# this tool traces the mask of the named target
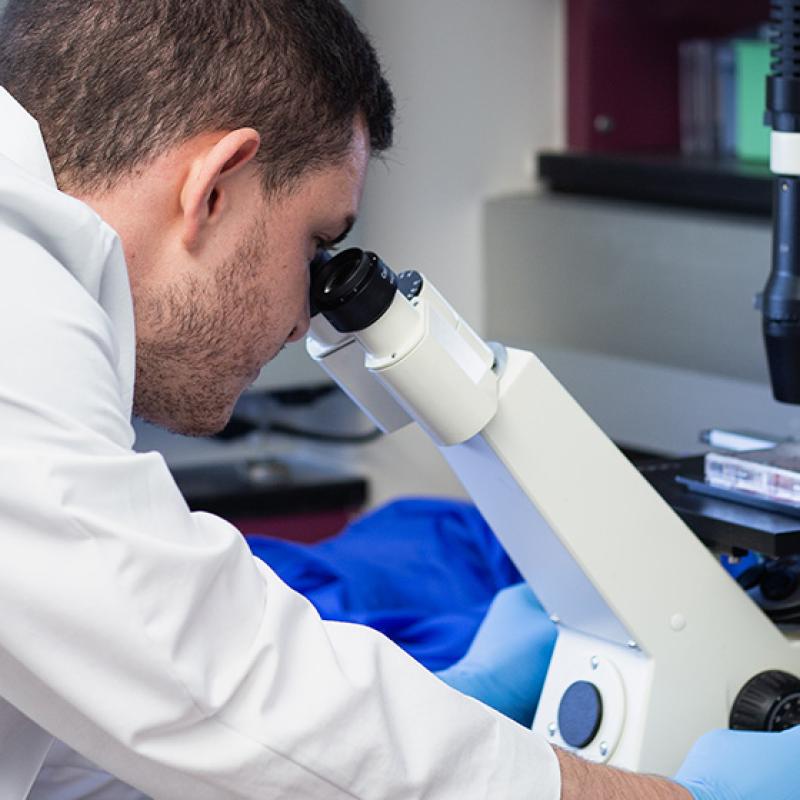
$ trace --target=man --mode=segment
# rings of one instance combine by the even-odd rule
[[[307,327],[307,271],[314,254],[344,236],[356,215],[368,157],[391,143],[392,99],[373,52],[347,13],[331,0],[11,0],[0,35],[0,83],[10,91],[0,99],[0,214],[2,365],[0,384],[0,536],[0,601],[5,612],[0,634],[0,798],[25,798],[55,736],[117,777],[156,798],[584,798],[688,798],[687,790],[659,778],[624,775],[556,753],[526,729],[448,687],[368,628],[322,622],[310,606],[252,557],[235,530],[213,516],[189,514],[159,456],[133,454],[130,412],[183,433],[206,434],[223,427],[238,395],[286,342],[301,338]],[[707,777],[715,791],[698,797],[758,797],[726,778],[740,764],[714,765],[731,740],[707,743],[701,766],[683,775],[688,783]],[[788,763],[785,734],[746,741],[765,777]]]

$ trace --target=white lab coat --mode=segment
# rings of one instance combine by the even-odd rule
[[[26,800],[151,800],[136,788],[124,783],[90,762],[58,740],[54,740],[48,752],[43,765]]]
[[[226,522],[207,514],[189,512],[159,454],[134,454],[130,419],[134,365],[134,326],[125,262],[117,236],[89,207],[57,191],[36,122],[0,89],[0,494],[0,799],[25,798],[55,736],[87,758],[152,797],[181,800],[305,798],[556,800],[561,789],[557,763],[551,747],[528,731],[445,686],[382,636],[361,626],[321,621],[311,605],[251,556],[240,534]]]

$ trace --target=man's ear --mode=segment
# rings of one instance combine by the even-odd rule
[[[252,160],[260,146],[260,136],[253,128],[242,128],[227,133],[211,147],[203,151],[195,160],[181,189],[180,198],[183,217],[183,242],[185,247],[190,250],[196,247],[208,225],[212,224],[222,213],[226,205],[230,178]]]

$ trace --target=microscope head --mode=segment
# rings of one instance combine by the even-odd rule
[[[449,446],[465,441],[479,433],[494,416],[498,406],[498,358],[494,350],[460,317],[433,285],[413,269],[395,274],[376,254],[353,248],[312,264],[310,302],[314,315],[306,345],[309,353],[385,432],[414,420],[440,445]]]
[[[773,0],[771,18],[771,72],[767,79],[767,105],[765,122],[771,129],[771,169],[774,174],[772,270],[758,304],[763,316],[763,332],[774,398],[783,403],[800,404],[800,89],[800,51],[797,46],[800,36],[800,0]]]
[[[800,178],[780,176],[775,181],[772,269],[763,293],[758,300],[763,318],[762,327],[771,383],[775,399],[783,403],[800,404],[800,215]]]

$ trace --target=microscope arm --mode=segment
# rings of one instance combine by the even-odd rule
[[[560,634],[534,726],[544,736],[593,760],[666,774],[677,768],[694,739],[711,728],[726,726],[733,698],[748,679],[766,669],[798,670],[798,651],[763,614],[533,353],[488,346],[468,327],[427,280],[404,273],[382,315],[363,328],[349,331],[352,346],[362,351],[362,368],[349,374],[346,389],[353,397],[362,393],[361,386],[376,382],[405,413],[428,432],[548,612],[558,621]],[[586,738],[567,727],[563,713],[568,689],[575,683],[591,684],[604,711]],[[307,346],[312,354],[319,351],[312,335]],[[417,287],[413,293],[402,289],[409,281]]]

